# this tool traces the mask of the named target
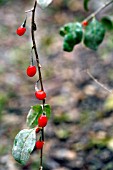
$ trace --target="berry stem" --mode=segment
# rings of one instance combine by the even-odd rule
[[[34,65],[33,58],[33,51],[32,50],[34,49],[31,49],[31,53],[30,60],[30,65],[33,66]]]
[[[113,4],[113,0],[112,0],[108,2],[107,2],[102,6],[95,11],[95,12],[88,16],[85,20],[88,21],[98,14],[100,12],[105,8],[111,4],[112,2]]]
[[[26,26],[27,16],[26,14],[26,17],[22,25],[24,28]]]

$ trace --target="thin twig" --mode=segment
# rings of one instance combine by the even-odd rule
[[[95,16],[105,8],[111,4],[112,2],[113,4],[113,0],[112,0],[108,2],[107,2],[93,13],[86,18],[85,20],[87,20],[87,21],[91,19]]]
[[[108,89],[106,86],[101,83],[90,73],[89,69],[86,69],[86,72],[90,77],[91,78],[100,86],[105,90],[110,93],[112,93],[112,90]]]

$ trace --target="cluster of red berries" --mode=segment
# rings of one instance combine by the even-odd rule
[[[46,97],[46,93],[42,90],[37,90],[35,93],[36,98],[40,100],[44,100]],[[31,65],[31,66],[28,67],[26,72],[29,77],[33,77],[36,73],[36,67]]]
[[[26,33],[26,18],[25,20],[21,26],[19,28],[18,26],[17,32],[16,30],[17,35],[21,36],[24,35],[25,31]],[[36,73],[36,67],[34,65],[30,65],[27,69],[26,72],[29,77],[33,77]]]
[[[47,124],[48,120],[45,114],[44,116],[43,113],[38,119],[38,128],[36,128],[36,133],[37,133],[42,129],[40,128],[44,128]],[[28,67],[26,71],[26,73],[29,77],[33,77],[36,73],[37,72],[36,67],[32,64],[29,66]],[[18,26],[17,32],[16,30],[17,35],[21,36],[24,35],[25,31],[26,33],[26,26],[25,28],[26,24],[26,18],[24,22],[19,28]],[[36,90],[35,94],[36,98],[40,100],[44,100],[46,97],[46,93],[42,90]],[[36,148],[38,149],[42,149],[44,144],[44,141],[42,140],[38,140],[36,143]]]
[[[30,66],[29,65],[26,71],[26,73],[29,77],[33,77],[36,73],[37,72],[36,65],[35,67],[32,63]],[[17,34],[20,36],[24,35],[24,34],[26,31],[26,26],[25,28],[26,24],[26,18],[25,20],[21,26],[17,29]],[[40,100],[44,100],[46,97],[46,93],[42,90],[37,90],[35,93],[36,98]]]
[[[46,93],[42,90],[36,90],[35,94],[36,98],[40,100],[44,100],[46,97]],[[29,77],[33,77],[36,73],[36,67],[31,65],[31,66],[28,67],[26,71],[26,72]]]

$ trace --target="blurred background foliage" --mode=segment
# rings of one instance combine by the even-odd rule
[[[103,0],[99,1],[91,0],[89,4],[89,12],[84,11],[83,4],[83,0],[54,0],[48,9],[45,10],[37,9],[37,27],[38,29],[36,34],[37,46],[39,52],[40,62],[42,66],[42,71],[45,89],[47,93],[47,98],[46,103],[50,104],[52,108],[52,113],[51,118],[45,130],[45,136],[46,140],[44,148],[44,170],[112,170],[113,168],[113,95],[103,89],[88,76],[85,70],[89,69],[96,79],[107,86],[109,89],[113,89],[113,72],[112,74],[113,64],[112,60],[113,54],[113,43],[112,30],[107,34],[97,53],[84,47],[83,44],[77,45],[72,53],[63,52],[62,47],[63,41],[59,34],[59,29],[64,23],[80,21],[80,22],[104,2]],[[30,79],[26,75],[26,69],[29,64],[31,50],[30,23],[31,16],[28,12],[27,27],[27,31],[24,37],[18,37],[16,34],[16,30],[21,24],[26,16],[24,11],[31,8],[34,2],[30,0],[20,0],[16,1],[12,0],[0,0],[0,170],[37,170],[39,162],[39,155],[36,149],[33,153],[29,162],[26,166],[22,166],[16,163],[12,157],[11,151],[15,135],[22,129],[27,127],[25,122],[27,114],[31,106],[39,102],[34,95],[34,85],[37,80],[37,76]],[[111,6],[98,15],[98,19],[107,14],[112,15]]]

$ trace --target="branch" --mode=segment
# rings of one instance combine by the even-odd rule
[[[34,26],[36,26],[35,21],[35,14],[37,3],[37,1],[35,0],[34,8],[32,10],[32,16],[31,25],[31,29],[32,43],[33,43],[32,50],[33,48],[35,53],[37,65],[39,74],[39,79],[42,92],[43,90],[44,92],[43,82],[42,81],[41,66],[39,60],[39,58],[36,45],[34,33],[36,30],[35,31]],[[43,106],[45,103],[45,98],[43,101]]]
[[[35,1],[34,7],[32,11],[32,16],[31,25],[31,29],[32,43],[33,44],[32,49],[34,49],[35,54],[36,58],[37,65],[39,74],[39,79],[41,87],[41,90],[44,90],[42,79],[41,70],[41,64],[40,66],[39,58],[36,45],[34,32],[36,31],[34,28],[35,25],[36,27],[35,20],[35,14],[37,3],[37,1]],[[43,100],[43,105],[45,102],[45,100]]]
[[[39,56],[37,50],[35,39],[35,34],[34,33],[36,30],[35,18],[35,14],[37,3],[37,1],[35,0],[35,2],[34,6],[32,10],[27,10],[29,11],[27,12],[32,11],[32,15],[31,26],[31,30],[32,44],[32,48],[34,51],[36,58],[37,65],[39,76],[39,80],[41,88],[41,90],[43,90],[44,92],[43,81],[42,81],[41,66],[39,60]],[[43,168],[42,163],[43,165],[43,149],[42,147],[40,154],[40,166],[39,170],[42,170]],[[44,140],[44,127],[41,131],[41,135],[43,142]],[[45,103],[45,98],[43,101],[43,107]]]
[[[95,11],[95,12],[88,16],[85,20],[87,20],[87,21],[91,19],[95,16],[105,8],[111,4],[112,2],[113,4],[113,0],[112,0],[108,2],[107,2],[101,7]]]
[[[100,86],[105,90],[110,93],[112,93],[112,90],[108,89],[106,86],[101,83],[95,78],[94,77],[87,68],[86,71],[86,72],[90,77],[91,78]]]

